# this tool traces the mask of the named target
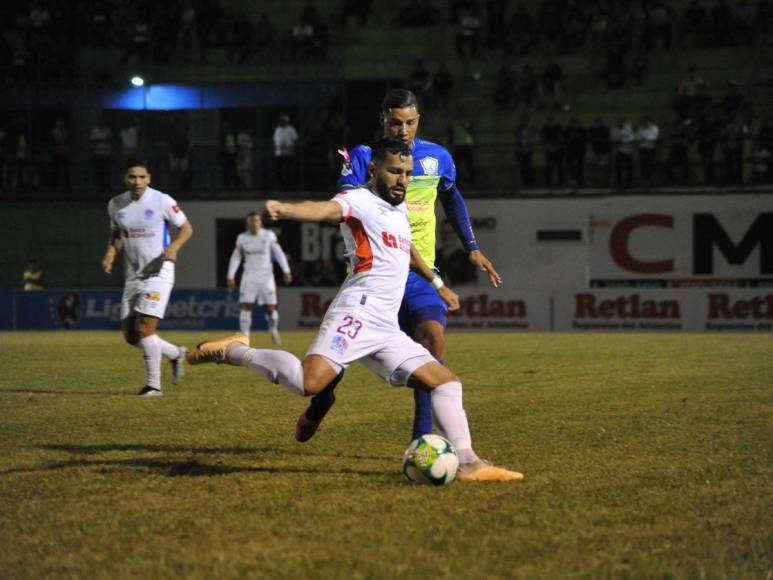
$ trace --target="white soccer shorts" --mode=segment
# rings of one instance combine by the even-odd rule
[[[121,310],[121,319],[127,318],[135,312],[163,319],[175,280],[174,262],[166,261],[157,275],[144,279],[134,278],[126,280],[122,297]]]
[[[360,361],[372,372],[394,386],[405,386],[412,373],[425,364],[437,361],[426,348],[414,341],[398,328],[382,328],[366,321],[361,321],[345,312],[327,313],[314,342],[305,355],[320,355],[327,359],[334,368],[344,369],[354,362]]]
[[[273,276],[271,276],[261,282],[246,279],[243,277],[240,285],[239,296],[239,302],[243,304],[251,304],[257,302],[258,305],[277,305],[277,298],[276,285]]]

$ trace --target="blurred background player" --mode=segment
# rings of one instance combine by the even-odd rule
[[[410,148],[401,139],[382,138],[374,147],[372,159],[367,166],[368,184],[338,194],[332,200],[319,202],[286,203],[270,200],[266,202],[266,213],[274,220],[322,221],[341,225],[350,272],[326,312],[318,334],[302,363],[291,352],[249,348],[248,338],[240,335],[202,343],[188,353],[187,358],[191,364],[215,362],[247,367],[258,375],[284,387],[294,394],[306,396],[318,393],[334,382],[350,364],[359,361],[391,385],[426,389],[430,396],[431,408],[443,433],[451,440],[459,455],[459,479],[473,481],[517,481],[523,479],[523,474],[494,466],[478,457],[473,449],[469,427],[463,404],[461,382],[450,370],[438,363],[428,350],[409,337],[399,327],[398,314],[410,266],[418,271],[415,275],[428,283],[440,302],[454,309],[459,309],[459,297],[439,281],[439,277],[423,261],[411,242],[411,227],[406,218],[406,189],[414,166]]]
[[[45,287],[45,279],[43,270],[41,269],[36,260],[31,259],[23,273],[23,290],[28,291],[43,290]]]
[[[236,287],[235,276],[240,264],[244,260],[241,282],[239,290],[239,301],[242,307],[239,318],[240,332],[249,338],[252,321],[252,309],[255,302],[264,308],[265,315],[272,341],[279,345],[281,341],[278,330],[279,314],[277,310],[277,295],[272,263],[272,259],[276,261],[283,273],[283,279],[286,284],[292,283],[292,274],[286,257],[273,231],[262,228],[261,217],[252,211],[246,219],[247,231],[239,234],[229,264],[227,276],[228,289],[232,290]]]
[[[111,273],[116,255],[124,249],[125,281],[121,307],[122,330],[126,342],[142,349],[146,372],[146,384],[137,394],[144,397],[161,396],[161,356],[166,356],[172,362],[173,384],[177,384],[182,376],[185,348],[176,346],[161,339],[156,333],[158,321],[163,318],[174,283],[175,265],[179,250],[192,237],[193,229],[174,199],[168,195],[149,187],[151,180],[148,163],[144,161],[128,161],[125,177],[127,191],[111,199],[107,207],[111,222],[111,236],[101,265],[106,273]],[[176,238],[170,242],[168,223],[180,229]]]
[[[487,274],[492,285],[497,287],[502,280],[491,263],[480,250],[476,241],[466,205],[456,185],[456,169],[451,155],[444,147],[416,137],[420,117],[418,100],[412,92],[404,89],[393,89],[386,94],[381,105],[380,120],[384,135],[397,138],[410,147],[414,161],[413,173],[406,193],[406,202],[413,244],[425,263],[439,274],[435,269],[436,225],[435,202],[439,197],[448,221],[454,229],[470,261],[474,266]],[[407,334],[427,349],[438,361],[443,362],[447,308],[430,283],[411,271],[408,276],[400,312],[400,326]],[[295,439],[302,442],[311,438],[335,400],[334,393],[337,381],[314,398],[296,423]],[[344,163],[338,183],[338,191],[355,189],[368,180],[367,166],[371,159],[371,148],[360,144],[350,154],[343,149]],[[412,439],[432,432],[432,414],[430,392],[418,387],[414,390],[415,410]]]

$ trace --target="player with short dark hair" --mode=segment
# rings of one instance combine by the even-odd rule
[[[176,346],[160,338],[156,332],[158,321],[163,318],[174,283],[176,261],[179,250],[192,236],[193,228],[175,200],[168,195],[150,187],[151,175],[147,161],[129,160],[125,175],[126,191],[110,200],[108,210],[111,222],[111,234],[107,249],[102,261],[102,267],[108,274],[112,272],[115,257],[123,248],[125,261],[125,282],[121,306],[121,319],[123,334],[126,342],[143,350],[146,372],[146,384],[137,394],[144,397],[163,395],[161,384],[161,355],[171,359],[173,374],[173,383],[177,384],[182,375],[185,348]],[[169,241],[169,223],[180,229],[176,238]]]
[[[413,246],[404,200],[414,166],[410,148],[401,140],[385,137],[375,145],[367,169],[369,178],[366,185],[340,192],[331,201],[291,203],[268,200],[265,211],[270,218],[340,223],[350,268],[349,273],[324,316],[320,329],[303,362],[289,352],[250,348],[246,336],[239,335],[200,344],[187,355],[189,363],[220,362],[243,366],[296,394],[307,396],[321,392],[342,375],[345,368],[357,360],[393,386],[409,385],[430,392],[430,405],[441,429],[458,451],[460,463],[458,479],[473,481],[515,481],[523,479],[523,474],[494,466],[480,459],[473,449],[469,427],[462,402],[462,383],[450,370],[438,363],[431,353],[399,328],[398,313],[410,267],[415,268],[416,275],[429,282],[436,276]],[[458,296],[445,285],[432,288],[440,301],[454,309],[459,309]]]
[[[400,313],[401,329],[429,350],[438,361],[443,362],[447,308],[437,295],[434,289],[444,283],[435,267],[436,229],[435,201],[439,198],[444,208],[445,213],[473,264],[487,274],[492,285],[496,287],[501,283],[501,278],[491,263],[480,250],[474,235],[467,207],[456,185],[456,171],[452,157],[444,147],[416,137],[420,118],[418,99],[411,91],[404,89],[393,89],[386,94],[381,104],[380,119],[384,135],[399,139],[411,149],[414,161],[414,171],[405,196],[413,244],[427,265],[436,272],[431,283],[411,272],[408,277]],[[311,401],[296,423],[295,438],[303,443],[311,438],[335,400],[335,382]],[[371,148],[361,144],[349,152],[341,150],[344,161],[338,184],[339,192],[356,188],[367,180],[367,168],[372,156]],[[414,390],[415,408],[412,438],[432,432],[432,417],[429,392],[419,388]]]

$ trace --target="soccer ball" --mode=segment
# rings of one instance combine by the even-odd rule
[[[403,459],[403,473],[410,482],[419,484],[444,485],[452,482],[455,478],[459,464],[459,460],[456,450],[450,441],[438,435],[429,434],[420,437],[411,442],[405,452]]]

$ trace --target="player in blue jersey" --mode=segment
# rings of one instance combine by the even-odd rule
[[[382,102],[380,120],[385,136],[397,137],[410,146],[414,160],[414,169],[406,195],[413,244],[426,263],[438,273],[431,285],[413,272],[409,275],[400,312],[400,323],[404,331],[430,351],[439,361],[443,361],[447,307],[439,298],[435,289],[443,286],[443,282],[435,267],[435,237],[436,225],[435,202],[439,197],[445,213],[467,252],[471,263],[487,274],[492,286],[497,287],[501,282],[501,278],[491,263],[480,250],[476,241],[466,205],[455,183],[456,171],[452,157],[444,147],[416,137],[420,117],[418,102],[414,94],[406,89],[394,89],[387,93]],[[334,390],[341,378],[342,374],[312,400],[310,405],[299,418],[295,430],[295,438],[301,442],[309,440],[314,434],[325,415],[335,401]],[[339,191],[356,188],[368,180],[367,167],[372,158],[369,146],[359,145],[350,152],[340,150],[345,160],[338,183]],[[431,398],[428,390],[414,389],[415,413],[412,438],[432,432]]]

